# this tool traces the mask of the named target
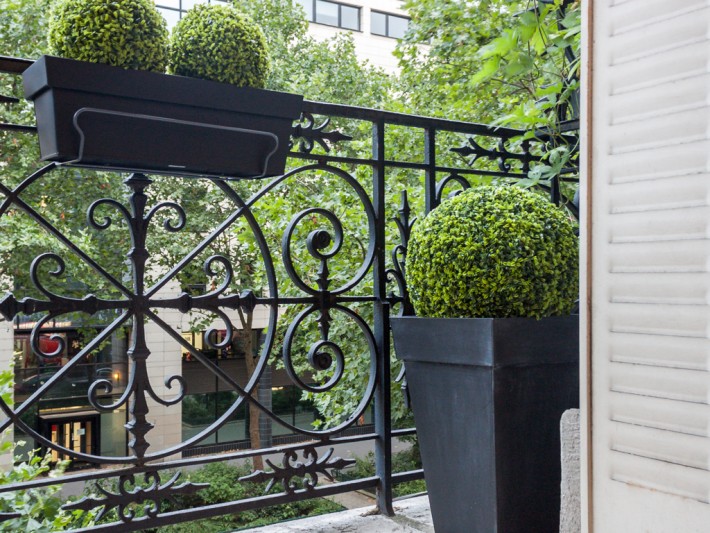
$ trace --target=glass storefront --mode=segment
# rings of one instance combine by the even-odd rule
[[[98,398],[103,403],[111,403],[123,393],[128,382],[127,330],[113,336],[96,351],[68,368],[67,373],[23,414],[22,421],[45,438],[77,452],[110,456],[123,456],[127,454],[126,405],[109,413],[98,413],[89,403],[87,398],[89,387],[98,380],[106,380],[113,389]],[[52,356],[38,357],[30,346],[31,324],[16,329],[14,344],[15,401],[18,405],[25,401],[66,365],[73,361],[87,341],[100,330],[82,330],[68,326],[43,329],[38,341],[40,351]],[[182,369],[187,385],[187,393],[182,403],[182,440],[189,440],[213,424],[238,400],[238,394],[187,351],[182,352]],[[237,330],[231,343],[223,349],[211,349],[202,332],[184,332],[183,337],[243,387],[249,381],[245,358],[247,352],[257,353],[261,332]],[[283,370],[275,370],[264,383],[267,392],[259,391],[268,408],[270,391],[270,403],[276,416],[297,427],[311,429],[318,415],[312,403],[301,399],[301,390],[291,384]],[[242,405],[218,430],[200,441],[197,446],[249,441],[249,414],[247,405]],[[19,456],[43,445],[17,426],[14,436],[16,442],[23,442],[15,451]],[[273,422],[270,436],[288,435],[292,431]],[[214,340],[218,344],[224,337],[226,331],[218,331]],[[57,452],[51,452],[55,460],[62,459]],[[70,468],[81,468],[81,463],[75,462]]]
[[[110,413],[99,413],[89,403],[87,398],[89,387],[98,380],[106,380],[112,387],[111,391],[99,396],[101,403],[111,403],[123,393],[127,384],[128,368],[126,349],[126,331],[115,334],[98,350],[76,363],[22,416],[22,420],[31,428],[47,439],[71,450],[83,453],[116,456],[126,455],[126,433],[123,426],[126,422],[126,409],[122,408]],[[59,327],[43,329],[38,341],[40,351],[51,356],[41,358],[35,354],[30,345],[31,328],[21,326],[15,330],[14,343],[14,394],[16,404],[20,405],[41,387],[61,369],[76,357],[84,345],[86,336],[95,334],[100,330]],[[16,455],[25,456],[30,450],[42,448],[41,444],[20,428],[15,428],[14,437],[15,442],[23,442],[16,448]],[[63,459],[53,450],[52,455],[54,460]],[[75,462],[70,468],[80,468],[82,464]]]
[[[187,382],[188,395],[182,401],[183,441],[192,438],[211,425],[229,409],[238,399],[238,395],[200,362],[194,360],[189,352],[183,351],[183,374]],[[250,333],[243,330],[237,330],[230,346],[220,350],[209,349],[204,337],[204,332],[195,332],[183,333],[183,337],[191,344],[208,356],[212,363],[243,387],[249,381],[245,361],[245,355],[251,347],[252,356],[256,353],[261,332],[256,330]],[[271,389],[271,404],[276,415],[285,421],[298,427],[311,429],[317,413],[311,402],[301,400],[301,390],[291,385],[279,385],[288,381],[284,371],[275,371],[267,377],[276,384]],[[200,441],[197,446],[230,443],[249,440],[249,424],[248,407],[245,403],[219,430]],[[272,435],[284,435],[292,432],[276,423],[272,423]],[[221,331],[217,333],[217,341],[223,340],[225,332]]]

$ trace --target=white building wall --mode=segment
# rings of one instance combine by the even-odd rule
[[[597,0],[590,2],[593,12],[591,115],[586,143],[589,165],[583,178],[591,203],[591,213],[587,213],[583,247],[587,264],[586,286],[591,288],[591,307],[583,314],[591,337],[583,345],[583,385],[592,380],[582,400],[591,413],[585,425],[592,430],[583,450],[589,463],[587,502],[591,510],[589,529],[601,533],[710,531],[710,140],[710,3],[706,0]]]
[[[384,13],[406,16],[406,12],[401,8],[402,0],[346,0],[341,2],[337,0],[331,0],[337,3],[360,8],[360,31],[353,31],[332,26],[311,22],[309,26],[309,34],[316,39],[323,40],[331,37],[340,32],[352,33],[354,40],[358,57],[362,60],[367,60],[374,66],[382,68],[388,72],[395,72],[398,67],[396,58],[392,54],[396,46],[397,40],[393,38],[370,34],[370,15],[372,9]],[[170,29],[177,23],[180,17],[179,4],[176,0],[155,0]],[[209,0],[197,0],[188,3],[183,0],[182,5],[184,10],[188,6],[195,4],[205,3]],[[210,0],[217,3],[221,2],[228,3],[227,0]]]
[[[182,375],[182,359],[180,346],[169,334],[153,321],[145,325],[146,342],[150,355],[147,361],[147,371],[152,388],[160,398],[169,399],[175,396],[179,389],[179,383],[173,383],[172,389],[167,388],[165,382],[169,377]],[[180,401],[177,405],[167,406],[160,404],[149,398],[148,403],[149,413],[147,417],[148,421],[154,424],[155,428],[147,434],[146,438],[150,444],[149,452],[156,452],[179,444],[182,440],[182,405]],[[161,319],[174,328],[179,327],[181,320],[181,315],[177,312],[170,310],[164,310],[159,315]]]
[[[371,10],[397,15],[407,16],[406,12],[402,9],[400,0],[384,0],[380,1],[368,0],[362,0],[353,2],[340,2],[344,4],[360,7],[360,15],[361,31],[351,31],[316,23],[310,23],[309,32],[315,39],[323,40],[332,37],[338,32],[349,31],[353,36],[358,57],[362,60],[367,60],[374,66],[379,67],[388,72],[394,72],[398,69],[397,59],[392,55],[398,40],[388,37],[371,34]]]

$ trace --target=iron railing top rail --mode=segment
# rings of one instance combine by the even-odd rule
[[[473,135],[494,136],[504,138],[511,138],[524,134],[523,130],[501,127],[496,127],[479,123],[460,121],[402,113],[348,105],[304,100],[304,111],[313,113],[346,118],[365,120],[373,122],[382,121],[389,125],[397,125],[425,129],[435,129]]]
[[[35,62],[33,60],[20,58],[0,55],[0,72],[5,73],[20,74]]]
[[[371,121],[378,121],[382,120],[389,124],[407,126],[428,129],[432,128],[454,132],[479,135],[490,135],[505,138],[510,138],[521,135],[524,131],[511,128],[489,126],[484,124],[414,115],[362,107],[315,101],[304,100],[303,105],[304,112]],[[5,56],[0,56],[0,73],[20,74],[35,62],[34,60]]]

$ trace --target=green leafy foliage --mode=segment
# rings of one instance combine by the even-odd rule
[[[0,55],[34,58],[44,53],[46,46],[46,39],[41,37],[46,31],[46,24],[47,14],[50,8],[50,0],[0,0],[0,38]]]
[[[473,76],[483,67],[477,54],[480,49],[512,22],[513,15],[524,2],[505,0],[482,0],[478,2],[461,2],[457,0],[407,0],[403,5],[411,18],[409,29],[404,39],[399,43],[396,51],[401,69],[402,99],[402,111],[454,119],[488,123],[509,110],[512,105],[501,84],[489,83],[484,86],[474,83]]]
[[[411,298],[418,315],[432,317],[543,317],[570,313],[578,294],[578,245],[573,224],[562,211],[537,194],[516,187],[476,187],[468,190],[442,204],[414,227],[408,249],[406,277]]]
[[[525,9],[515,15],[510,26],[504,29],[499,35],[477,51],[476,55],[482,67],[472,78],[476,84],[488,81],[505,84],[507,95],[518,97],[517,105],[511,114],[497,119],[501,122],[533,127],[554,126],[554,121],[566,118],[560,106],[569,104],[574,91],[579,88],[579,66],[581,14],[579,1],[557,0],[549,3],[529,1],[521,6]]]
[[[577,0],[482,0],[475,2],[460,2],[456,0],[406,0],[404,5],[411,17],[410,29],[395,51],[400,61],[401,111],[520,128],[526,131],[523,136],[510,140],[511,148],[525,139],[537,138],[544,143],[543,160],[532,167],[527,179],[517,182],[521,186],[549,185],[550,180],[561,174],[571,177],[577,174],[577,139],[563,134],[562,122],[576,117],[580,82],[579,60],[581,48],[581,3]],[[573,198],[575,186],[563,186],[563,197]]]
[[[341,481],[345,481],[365,478],[376,475],[374,452],[369,452],[366,456],[356,458],[356,463],[354,467],[346,470],[338,471],[336,474],[337,479]],[[392,457],[392,466],[393,472],[404,472],[421,469],[422,466],[418,444],[415,444],[409,448],[393,454]],[[419,493],[427,491],[426,484],[424,479],[395,484],[392,491],[395,498]]]
[[[561,134],[561,122],[578,117],[578,103],[580,83],[579,60],[581,52],[581,3],[577,0],[555,0],[550,3],[530,0],[522,5],[524,10],[516,14],[510,27],[503,30],[500,35],[478,50],[477,57],[482,67],[472,78],[473,83],[485,87],[495,84],[502,84],[511,104],[510,110],[495,119],[494,124],[515,126],[527,130],[522,139],[545,137],[548,145],[542,164],[538,165],[531,171],[527,185],[549,180],[563,173],[570,173],[566,169],[577,161],[577,142]]]
[[[165,21],[151,0],[58,0],[51,11],[48,32],[50,53],[64,57],[91,62],[103,63],[124,68],[165,72],[167,60],[168,31]]]
[[[304,94],[292,85],[291,81],[301,66],[300,59],[302,52],[310,48],[313,40],[307,35],[308,25],[303,8],[296,0],[237,0],[232,4],[238,11],[248,16],[253,20],[263,29],[270,53],[272,65],[266,84],[269,89],[292,92]]]
[[[7,513],[21,513],[20,517],[4,522],[0,526],[0,531],[22,531],[45,532],[63,530],[62,522],[71,517],[62,515],[60,508],[62,501],[59,496],[59,486],[55,485],[39,489],[15,491],[0,493],[0,512]],[[0,485],[30,481],[50,472],[53,476],[60,474],[66,466],[67,462],[60,463],[53,471],[50,464],[51,456],[48,454],[43,457],[32,451],[25,461],[20,462],[10,469],[0,471]]]
[[[178,22],[172,33],[170,57],[170,71],[174,74],[212,80],[236,85],[263,88],[269,73],[270,63],[267,41],[262,30],[252,19],[229,6],[213,4],[204,4],[196,6],[187,12],[186,16]]]
[[[0,513],[19,513],[20,517],[5,521],[0,524],[0,532],[32,531],[40,533],[69,530],[93,525],[96,513],[80,511],[69,512],[59,509],[64,502],[59,493],[60,489],[59,485],[51,485],[45,487],[5,492],[0,493]],[[61,475],[69,465],[69,461],[60,461],[53,465],[51,461],[51,454],[39,455],[36,450],[29,452],[26,458],[15,456],[15,465],[0,469],[0,485],[5,485],[26,482],[45,476],[53,478]],[[7,405],[12,406],[14,398],[13,383],[14,375],[11,370],[0,371],[0,396]],[[16,446],[20,446],[24,443],[14,444],[4,436],[0,441],[0,454],[11,454]]]
[[[239,477],[245,476],[251,472],[250,468],[246,465],[239,466],[222,462],[223,463],[212,463],[187,475],[192,483],[209,483],[210,487],[206,488],[178,503],[183,505],[187,504],[198,505],[210,505],[263,495],[264,485],[260,483],[238,482]],[[342,506],[335,503],[321,498],[273,506],[268,508],[245,511],[229,516],[231,520],[230,528],[255,527],[288,520],[343,510]],[[193,529],[185,529],[185,526],[161,528],[160,532],[169,533],[195,531],[196,523],[186,524]],[[277,484],[270,492],[277,493],[282,491],[282,487]],[[213,531],[211,528],[204,531]]]
[[[578,85],[579,63],[565,55],[567,50],[578,59],[580,48],[580,2],[567,0],[544,2],[537,0],[485,0],[469,3],[452,0],[407,0],[404,5],[411,17],[410,30],[398,46],[396,54],[400,59],[403,86],[410,90],[403,95],[412,111],[480,122],[493,122],[503,116],[506,123],[522,127],[548,125],[554,118],[548,111],[570,100]]]
[[[240,0],[234,2],[235,8],[249,16],[263,28],[271,52],[272,68],[265,88],[302,94],[308,99],[319,101],[379,108],[387,107],[393,86],[394,77],[364,61],[357,59],[352,33],[341,32],[324,40],[315,40],[307,34],[308,25],[303,8],[297,0]]]

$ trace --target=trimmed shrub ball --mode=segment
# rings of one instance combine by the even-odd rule
[[[166,23],[152,0],[58,0],[51,10],[48,32],[49,54],[74,59],[117,66],[122,68],[165,72],[168,58],[168,33]]]
[[[174,74],[211,80],[235,85],[263,88],[269,72],[270,62],[266,39],[260,27],[248,17],[230,6],[213,4],[201,4],[192,8],[173,30],[170,51],[170,72]]]
[[[531,317],[537,318],[570,314],[578,297],[578,240],[575,234],[575,226],[564,212],[539,195],[517,187],[478,187],[467,190],[442,204],[414,226],[408,246],[406,261],[406,280],[411,299],[418,316],[437,317]]]

